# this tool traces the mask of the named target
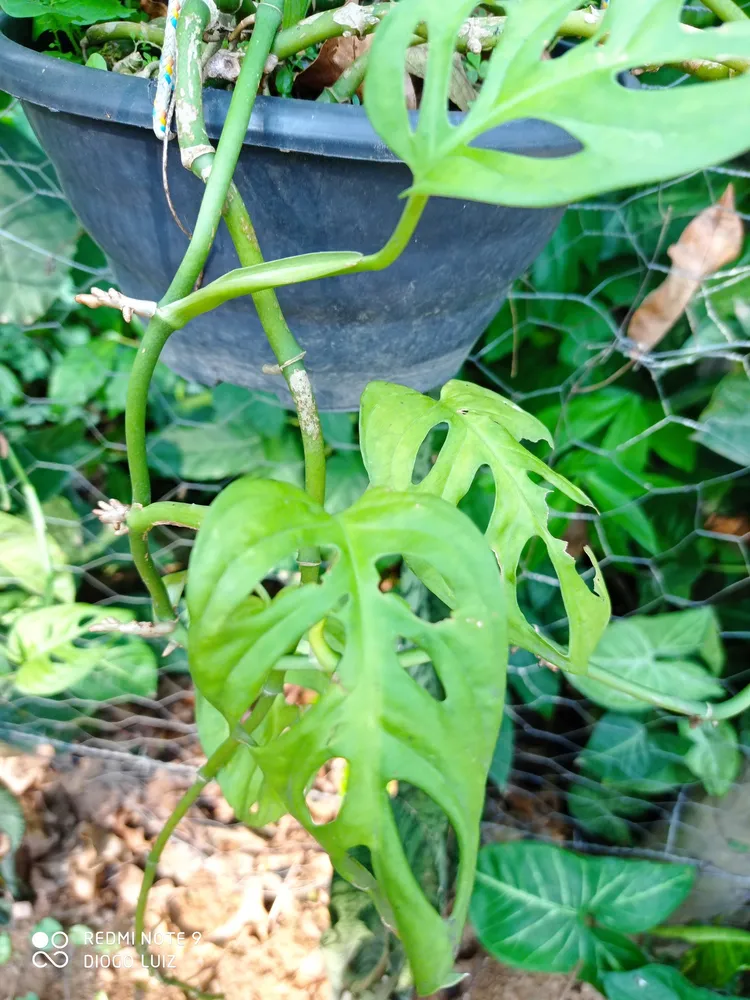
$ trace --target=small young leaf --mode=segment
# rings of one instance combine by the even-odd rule
[[[435,494],[455,505],[467,494],[481,465],[488,465],[495,481],[496,497],[486,536],[499,561],[505,585],[511,641],[570,672],[585,673],[590,657],[609,620],[610,603],[597,566],[593,593],[577,572],[575,559],[568,553],[564,542],[549,533],[545,488],[530,477],[535,474],[576,502],[588,506],[587,496],[520,445],[521,440],[552,441],[544,425],[511,402],[486,389],[454,379],[444,386],[439,400],[434,400],[406,387],[371,381],[362,396],[360,440],[364,462],[373,484],[400,490],[412,488],[418,495]],[[562,596],[570,623],[570,645],[567,651],[535,630],[523,617],[516,592],[520,559],[528,540],[541,537],[559,579]],[[412,474],[422,442],[431,429],[441,423],[448,423],[449,431],[432,469],[419,485],[412,487]],[[434,574],[423,581],[445,601],[440,582]]]
[[[487,845],[480,851],[475,889],[471,907],[471,918],[482,944],[500,961],[532,971],[566,973],[579,968],[581,977],[596,983],[601,973],[614,969],[632,968],[642,962],[641,951],[624,935],[641,933],[664,920],[689,894],[695,874],[690,866],[662,864],[611,857],[585,857],[548,844],[526,842]]]
[[[602,976],[608,1000],[722,1000],[719,994],[692,985],[677,969],[662,965],[653,964],[627,972],[608,972]],[[734,1000],[743,1000],[737,996]]]
[[[572,817],[591,835],[622,846],[630,846],[633,841],[633,824],[628,823],[628,819],[640,817],[648,810],[648,804],[641,799],[633,798],[613,789],[589,781],[577,780],[570,785],[567,796],[568,808]]]
[[[370,891],[381,912],[399,932],[420,993],[434,992],[451,978],[452,956],[469,903],[486,777],[502,715],[507,644],[502,586],[495,561],[479,532],[464,515],[435,497],[373,489],[341,515],[329,515],[298,488],[277,482],[244,478],[227,487],[210,506],[192,553],[187,589],[191,673],[199,690],[233,728],[262,691],[277,661],[315,624],[334,613],[343,627],[342,654],[334,677],[300,720],[267,744],[249,750],[270,789],[327,850],[338,872]],[[450,924],[444,922],[425,896],[410,867],[395,826],[387,786],[393,779],[413,785],[431,798],[447,815],[458,840],[460,860]],[[450,616],[436,623],[420,620],[400,597],[380,591],[379,559],[396,554],[428,563],[444,578],[455,600]],[[305,546],[323,547],[331,561],[320,585],[285,589],[267,605],[251,595],[256,585],[277,565]],[[338,817],[325,825],[316,825],[304,800],[310,779],[333,756],[349,761],[349,782]],[[428,653],[445,698],[435,699],[404,670],[395,653],[404,640]],[[369,848],[373,875],[352,858],[351,850]]]
[[[611,0],[594,36],[554,59],[541,58],[566,16],[579,5],[577,0],[529,0],[509,6],[505,25],[479,96],[464,119],[453,121],[447,112],[447,93],[456,39],[476,4],[470,0],[436,4],[433,0],[401,0],[375,33],[366,77],[366,110],[377,133],[413,171],[412,193],[453,197],[506,205],[539,206],[568,203],[598,193],[671,178],[733,157],[745,151],[750,127],[750,78],[745,74],[729,80],[666,89],[624,87],[619,76],[635,67],[655,66],[687,60],[750,56],[750,25],[742,20],[715,30],[689,32],[680,24],[681,0]],[[565,155],[551,156],[503,152],[502,125],[527,118],[542,120],[565,131],[571,139]],[[423,26],[429,39],[430,55],[417,127],[413,129],[405,106],[404,65],[414,34]],[[742,118],[726,129],[726,107],[743,107]]]

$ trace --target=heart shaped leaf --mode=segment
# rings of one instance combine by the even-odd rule
[[[381,913],[402,939],[419,993],[434,992],[450,979],[452,959],[471,893],[485,780],[502,714],[506,637],[502,586],[495,562],[480,533],[463,514],[435,497],[374,489],[341,515],[329,515],[297,488],[287,484],[243,478],[226,488],[209,508],[192,556],[187,592],[191,670],[198,689],[233,727],[260,693],[275,665],[313,625],[332,613],[343,626],[343,652],[328,687],[295,724],[269,742],[251,750],[268,786],[328,852],[340,873],[370,892]],[[387,786],[394,780],[419,788],[443,811],[455,831],[461,857],[451,918],[445,922],[425,897],[411,869],[400,838]],[[455,599],[450,617],[435,623],[420,620],[399,597],[379,590],[378,559],[396,554],[427,562],[445,579]],[[304,546],[320,546],[331,560],[320,585],[286,589],[265,606],[251,595],[254,587],[276,566]],[[336,757],[348,761],[347,791],[336,819],[317,827],[304,796],[320,767]],[[402,668],[396,652],[404,640],[428,654],[442,686],[443,700],[436,700]],[[353,850],[368,848],[372,871],[351,857]]]
[[[608,1000],[640,1000],[646,996],[650,1000],[721,1000],[720,994],[693,985],[675,968],[656,964],[652,964],[629,972],[610,972],[603,976]],[[734,1000],[743,1000],[739,996]]]
[[[415,174],[411,193],[445,196],[518,206],[541,206],[566,203],[606,191],[671,178],[734,157],[747,149],[750,130],[750,76],[666,89],[624,87],[620,78],[628,69],[687,61],[750,57],[750,24],[743,22],[695,32],[679,23],[683,0],[611,0],[595,34],[556,59],[541,58],[566,16],[581,4],[576,0],[528,0],[508,6],[508,17],[477,100],[463,120],[451,120],[447,112],[453,53],[459,32],[476,5],[472,0],[401,0],[376,31],[369,59],[366,109],[375,130]],[[570,155],[545,157],[544,150],[503,152],[502,133],[492,134],[499,126],[523,119],[543,120],[566,131],[581,147]],[[405,62],[415,32],[425,25],[430,52],[418,123],[412,131],[404,94]],[[727,127],[728,108],[731,112],[731,127]]]
[[[510,641],[570,672],[583,673],[610,617],[610,603],[601,577],[595,565],[595,593],[579,575],[563,541],[553,536],[548,528],[547,489],[529,478],[535,474],[581,505],[591,505],[587,496],[523,447],[521,439],[552,442],[546,427],[513,403],[484,388],[454,379],[445,385],[437,401],[408,388],[380,382],[370,383],[362,396],[360,442],[364,461],[372,483],[398,490],[414,489],[418,494],[435,494],[455,505],[466,495],[480,467],[487,464],[495,481],[496,497],[486,536],[499,561],[506,589]],[[519,564],[526,542],[537,536],[543,540],[556,573],[570,624],[570,642],[568,651],[538,632],[523,618],[516,592]],[[430,472],[416,487],[410,484],[420,448],[430,430],[442,422],[449,426],[447,437]],[[427,585],[450,604],[444,582],[414,566]]]
[[[625,935],[641,933],[661,922],[688,896],[695,874],[689,865],[664,864],[613,857],[587,857],[543,843],[518,842],[488,845],[480,851],[476,885],[471,907],[471,918],[483,945],[502,962],[533,971],[566,973],[579,968],[581,977],[597,983],[601,973],[613,969],[633,968],[643,963],[640,951]]]

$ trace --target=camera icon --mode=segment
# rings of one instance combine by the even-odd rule
[[[66,950],[69,940],[68,935],[62,931],[56,931],[49,935],[42,931],[37,931],[32,935],[31,942],[36,951],[32,955],[32,964],[37,968],[42,969],[48,964],[57,969],[64,969],[70,960]]]

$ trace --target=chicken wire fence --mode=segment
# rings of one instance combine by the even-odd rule
[[[570,208],[550,245],[521,280],[466,364],[463,377],[496,389],[540,417],[555,433],[556,446],[546,460],[590,492],[598,510],[552,508],[552,524],[585,568],[584,544],[596,549],[619,618],[711,607],[718,612],[729,665],[718,682],[731,693],[750,681],[750,666],[745,667],[750,618],[743,606],[750,582],[748,496],[750,457],[750,314],[746,300],[750,253],[705,280],[666,338],[634,361],[627,331],[634,308],[669,274],[668,249],[692,219],[733,184],[741,218],[750,219],[750,173],[741,161],[665,184]],[[75,224],[44,157],[17,121],[0,143],[0,331],[1,364],[17,369],[24,393],[6,408],[4,424],[44,502],[47,529],[65,551],[77,601],[131,609],[146,618],[148,602],[131,565],[126,539],[104,534],[90,509],[107,496],[127,497],[121,405],[128,365],[113,353],[95,399],[83,399],[57,375],[67,350],[92,344],[73,297],[78,290],[109,280],[105,262],[70,235]],[[512,651],[507,733],[513,735],[511,768],[488,798],[485,826],[598,850],[696,861],[722,881],[720,911],[750,898],[749,806],[743,804],[744,766],[719,796],[685,771],[648,787],[620,784],[616,808],[608,800],[616,784],[606,782],[621,762],[622,741],[611,742],[612,760],[599,749],[596,769],[581,766],[603,709],[566,680],[522,652]],[[185,652],[178,649],[161,660],[157,697],[130,696],[104,701],[63,695],[50,698],[20,693],[6,682],[0,696],[0,739],[23,749],[49,743],[59,752],[102,757],[110,769],[170,769],[191,774],[198,754]],[[278,429],[294,420],[269,401],[259,422],[254,397],[226,392],[219,406],[210,390],[183,382],[164,370],[152,388],[150,450],[156,498],[209,502],[227,479],[210,459],[228,450],[242,470],[298,481],[302,469],[300,453]],[[327,416],[333,506],[349,502],[364,486],[352,417]],[[566,637],[558,581],[529,548],[521,585],[525,610],[556,637]],[[188,533],[163,525],[152,537],[154,559],[164,573],[185,568],[191,543]],[[624,715],[640,728],[623,736],[642,741],[668,725],[662,713]],[[20,350],[44,352],[53,341],[51,374],[15,360]],[[12,511],[24,513],[23,485],[11,476],[6,484]],[[667,739],[661,741],[662,766],[681,766]],[[125,328],[111,338],[132,352],[136,333]],[[18,610],[7,603],[3,608],[6,634]],[[28,318],[7,307],[17,300],[31,304]],[[747,755],[742,720],[737,725],[740,754]]]

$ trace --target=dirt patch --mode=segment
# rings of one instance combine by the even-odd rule
[[[118,764],[89,757],[55,757],[47,747],[32,755],[0,757],[0,778],[22,801],[27,827],[16,867],[26,898],[13,904],[12,957],[0,970],[0,999],[14,1000],[33,993],[41,1000],[183,1000],[184,993],[151,977],[132,946],[134,913],[147,853],[154,839],[191,779],[188,768],[124,760]],[[223,994],[227,1000],[329,1000],[330,996],[319,940],[328,925],[330,861],[308,834],[290,816],[256,832],[239,825],[215,785],[207,788],[164,851],[150,898],[145,927],[152,935],[153,960],[165,974],[176,976],[207,993]],[[480,953],[462,964],[468,975],[459,989],[462,1000],[593,1000],[599,995],[562,977],[530,976],[509,970]],[[54,956],[58,969],[43,957],[33,964],[32,930],[44,917],[59,921],[70,940]],[[321,774],[315,793],[316,809],[323,815],[337,808],[336,785]]]

